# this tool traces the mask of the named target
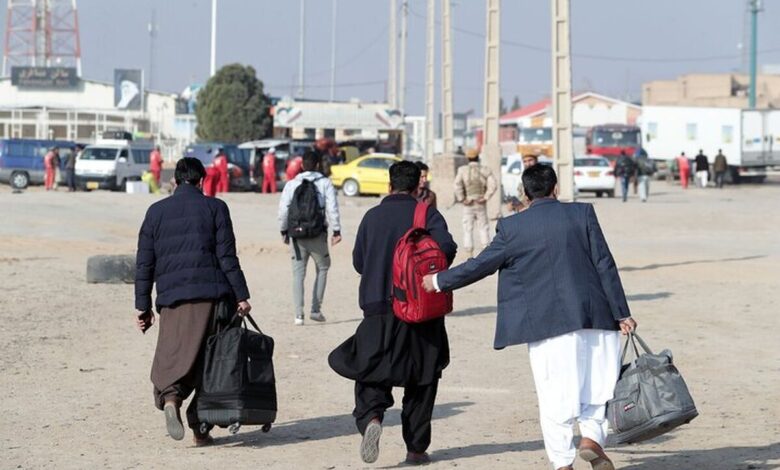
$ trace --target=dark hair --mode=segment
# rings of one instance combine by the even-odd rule
[[[195,186],[206,176],[206,172],[202,163],[199,159],[192,157],[184,157],[177,162],[174,175],[175,179],[177,185],[188,184]]]
[[[621,156],[625,156],[627,155],[625,151],[626,150],[621,150],[620,153]]]
[[[526,169],[522,175],[522,182],[525,193],[529,200],[546,197],[552,193],[557,183],[557,177],[555,171],[551,166],[543,165],[535,165]]]
[[[393,192],[413,192],[418,188],[420,180],[421,174],[420,168],[416,164],[409,161],[402,161],[392,164],[389,169],[390,181],[390,185]]]
[[[320,155],[316,152],[312,150],[306,150],[302,157],[302,167],[304,171],[314,171],[316,170],[321,159]]]
[[[421,173],[423,171],[429,171],[429,166],[424,163],[420,161],[418,161],[414,164],[420,169]]]

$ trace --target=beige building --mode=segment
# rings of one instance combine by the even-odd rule
[[[687,74],[672,80],[658,80],[642,84],[642,104],[646,106],[691,106],[714,107],[748,108],[749,76],[740,74]],[[756,107],[761,108],[780,108],[780,75],[772,74],[762,74],[757,76],[756,95]]]

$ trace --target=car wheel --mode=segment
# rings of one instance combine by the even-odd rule
[[[597,198],[601,198],[603,194],[602,191],[596,191],[596,196]]]
[[[615,194],[615,191],[613,190],[607,192],[609,198],[614,198]]]
[[[25,172],[13,172],[10,179],[11,187],[14,189],[20,189],[18,190],[25,189],[29,184],[29,175]]]
[[[360,193],[359,184],[356,180],[352,179],[348,179],[343,183],[342,190],[345,196],[351,197],[358,196]]]

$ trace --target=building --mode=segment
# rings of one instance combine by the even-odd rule
[[[338,141],[357,139],[391,140],[399,138],[403,134],[404,122],[402,114],[385,103],[367,103],[354,99],[347,102],[334,102],[294,99],[284,96],[273,106],[274,130],[274,137],[281,138],[305,139],[332,138]]]
[[[140,102],[137,110],[117,109],[114,84],[81,78],[74,75],[68,82],[56,82],[37,83],[32,86],[22,84],[13,78],[0,78],[0,138],[63,139],[89,144],[95,142],[105,130],[124,130],[146,138],[153,138],[161,143],[169,156],[180,153],[178,147],[186,144],[180,135],[182,127],[176,124],[177,94],[136,89]]]
[[[658,80],[644,83],[642,87],[642,104],[650,106],[691,106],[714,107],[747,108],[748,104],[749,76],[742,74],[687,74],[672,80]],[[756,89],[756,107],[761,108],[780,108],[780,74],[761,74],[757,76]]]
[[[636,104],[616,99],[592,92],[585,92],[575,95],[572,99],[572,122],[574,127],[589,128],[595,125],[614,124],[635,125],[641,113],[641,106]],[[552,100],[548,98],[518,109],[501,116],[499,123],[504,128],[501,132],[502,140],[516,140],[517,134],[510,131],[514,129],[548,127],[552,127]]]

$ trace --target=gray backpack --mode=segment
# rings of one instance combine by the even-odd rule
[[[621,354],[621,374],[615,388],[614,398],[607,402],[607,417],[613,433],[610,441],[618,444],[640,442],[662,435],[679,426],[688,423],[698,415],[694,402],[682,377],[673,363],[671,351],[666,350],[654,355],[647,345],[636,333],[631,333],[626,341]],[[630,343],[635,354],[635,359],[627,364],[623,364]],[[640,354],[637,342],[644,352]]]

